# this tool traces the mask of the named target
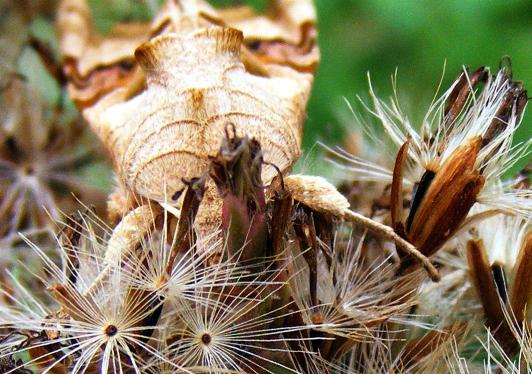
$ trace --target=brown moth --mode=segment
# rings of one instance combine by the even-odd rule
[[[59,10],[58,22],[70,94],[110,154],[118,180],[118,186],[109,203],[110,215],[116,219],[123,216],[137,206],[140,200],[179,204],[178,196],[184,187],[183,180],[205,174],[211,157],[217,153],[226,125],[233,124],[238,134],[256,138],[262,146],[265,160],[273,164],[282,172],[287,172],[299,156],[305,110],[319,56],[315,43],[315,12],[311,1],[272,2],[269,15],[257,15],[246,7],[218,11],[203,1],[168,1],[150,27],[136,24],[118,25],[107,38],[94,32],[87,3],[80,0],[64,0]],[[219,226],[220,200],[211,184],[198,215],[197,230],[208,233]],[[268,184],[278,173],[273,166],[265,166],[262,175],[263,183]]]
[[[218,11],[202,0],[168,0],[150,26],[138,24],[119,25],[106,37],[99,35],[94,29],[89,9],[84,0],[64,0],[59,8],[58,25],[70,95],[108,150],[117,176],[117,188],[110,198],[108,207],[112,221],[122,219],[109,242],[106,259],[109,263],[117,259],[123,251],[136,246],[153,228],[152,219],[166,210],[179,218],[179,210],[187,180],[207,174],[210,162],[216,156],[228,127],[232,127],[235,136],[252,138],[260,144],[265,163],[261,173],[262,184],[267,185],[280,173],[286,175],[299,156],[305,110],[319,56],[316,44],[315,11],[311,0],[270,1],[267,15],[258,15],[248,7],[231,8]],[[327,182],[306,177],[288,177],[286,187],[309,206],[319,206],[343,219],[376,231],[397,244],[424,264],[434,280],[438,278],[437,271],[421,253],[387,227],[347,209],[335,188]],[[219,236],[213,234],[221,225],[222,201],[212,180],[208,180],[205,193],[195,221],[199,250],[207,250]]]

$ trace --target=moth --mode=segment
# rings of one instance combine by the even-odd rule
[[[109,152],[117,178],[117,186],[109,201],[109,213],[115,222],[128,214],[150,213],[141,206],[151,202],[160,202],[179,207],[179,192],[185,188],[184,181],[205,174],[211,157],[218,151],[226,126],[231,123],[239,136],[247,135],[260,141],[266,161],[274,166],[265,166],[262,176],[263,183],[270,183],[279,170],[285,174],[299,157],[305,111],[319,57],[316,44],[315,11],[310,0],[270,2],[269,13],[260,16],[247,7],[216,10],[203,1],[168,0],[151,24],[120,24],[106,36],[99,35],[95,30],[87,3],[82,0],[65,0],[59,6],[58,27],[70,95]],[[205,235],[218,227],[220,219],[220,200],[212,183],[198,214],[196,229]]]

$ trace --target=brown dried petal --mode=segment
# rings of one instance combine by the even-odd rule
[[[474,285],[483,307],[486,317],[486,323],[490,328],[495,329],[499,327],[504,320],[504,315],[502,310],[501,303],[497,289],[488,260],[484,245],[482,240],[470,240],[467,244],[467,256],[470,274]]]
[[[523,90],[522,82],[511,82],[512,87],[506,94],[498,110],[489,126],[483,136],[483,147],[487,145],[503,132],[507,128],[508,123],[512,116],[516,117],[516,122],[519,123],[521,117],[527,102],[527,92]],[[497,152],[496,148],[493,153]]]
[[[392,226],[396,232],[403,230],[402,226],[403,200],[403,192],[402,187],[403,171],[408,154],[409,140],[407,140],[400,148],[396,157],[393,173],[393,177],[391,189],[391,212]]]
[[[525,318],[525,306],[529,316],[532,308],[532,231],[529,229],[523,240],[521,248],[514,267],[514,278],[512,283],[509,302],[515,318],[518,323],[522,322]]]
[[[466,217],[470,209],[476,201],[477,196],[484,184],[484,179],[474,167],[481,143],[481,137],[475,137],[466,144],[457,148],[436,174],[416,213],[408,233],[409,240],[424,254],[430,256],[455,232]]]
[[[476,87],[479,82],[485,82],[489,76],[489,69],[485,67],[481,67],[470,75],[467,71],[462,72],[457,80],[453,89],[447,100],[447,105],[445,111],[445,119],[444,126],[447,132],[453,126],[456,119],[463,111],[465,105],[470,97],[472,92]]]
[[[185,253],[191,250],[195,244],[195,237],[193,227],[199,208],[205,192],[205,178],[195,178],[188,182],[183,198],[183,201],[176,231],[170,233],[169,237],[172,238],[173,246],[171,249],[166,268],[166,275],[170,276],[173,269],[173,265],[178,253]]]
[[[402,352],[401,357],[401,361],[402,369],[408,371],[408,369],[414,367],[422,360],[429,357],[442,349],[445,345],[457,340],[465,333],[466,325],[464,322],[457,322],[452,325],[437,331],[432,331],[419,338],[413,340],[408,343]]]

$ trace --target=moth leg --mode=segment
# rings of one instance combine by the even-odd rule
[[[351,210],[347,199],[337,191],[335,187],[323,178],[303,175],[290,175],[284,179],[286,188],[294,200],[301,202],[313,210],[323,213],[331,215],[337,219],[341,219],[369,230],[379,235],[383,238],[394,242],[398,248],[410,255],[423,266],[433,281],[439,281],[440,276],[438,271],[428,258],[419,251],[414,245],[407,241],[396,233],[393,228],[379,222],[373,220]]]
[[[113,226],[117,224],[130,212],[140,205],[144,205],[139,201],[139,198],[125,188],[122,183],[119,182],[115,184],[113,191],[110,194],[108,198],[107,205],[108,216],[109,220]]]
[[[108,243],[104,257],[104,261],[105,265],[103,269],[84,293],[85,294],[90,292],[108,278],[112,270],[116,266],[120,266],[120,260],[137,248],[145,237],[155,230],[157,219],[162,214],[162,208],[158,205],[145,204],[139,206],[126,214],[113,231]]]
[[[162,211],[160,205],[152,205],[146,204],[138,207],[129,212],[114,229],[108,243],[105,255],[105,262],[109,264],[115,263],[128,253],[134,250],[149,233],[155,230],[156,226],[156,220]]]

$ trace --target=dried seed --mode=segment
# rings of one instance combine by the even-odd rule
[[[404,232],[402,215],[403,211],[403,172],[407,158],[410,139],[408,139],[400,148],[397,154],[393,172],[393,176],[391,190],[391,205],[390,210],[391,212],[392,226],[396,232]]]
[[[444,112],[445,116],[443,127],[448,131],[450,131],[457,117],[462,114],[465,106],[473,91],[480,82],[486,82],[489,76],[489,69],[485,67],[479,67],[470,77],[467,70],[461,73],[456,83],[447,100],[447,105]]]
[[[407,233],[410,242],[414,244],[423,253],[429,256],[436,252],[445,241],[457,230],[468,214],[470,209],[476,201],[477,196],[484,184],[484,179],[475,168],[475,163],[481,144],[481,137],[476,137],[469,140],[467,144],[460,146],[437,172],[429,186],[412,221],[412,225]]]
[[[511,289],[509,304],[514,314],[516,321],[519,323],[525,320],[525,307],[529,313],[532,306],[532,230],[529,230],[523,239],[520,251],[514,266],[514,277]]]
[[[482,240],[470,240],[467,244],[467,257],[472,280],[481,302],[486,316],[486,323],[491,329],[495,330],[501,326],[505,321],[501,303],[497,289]]]

